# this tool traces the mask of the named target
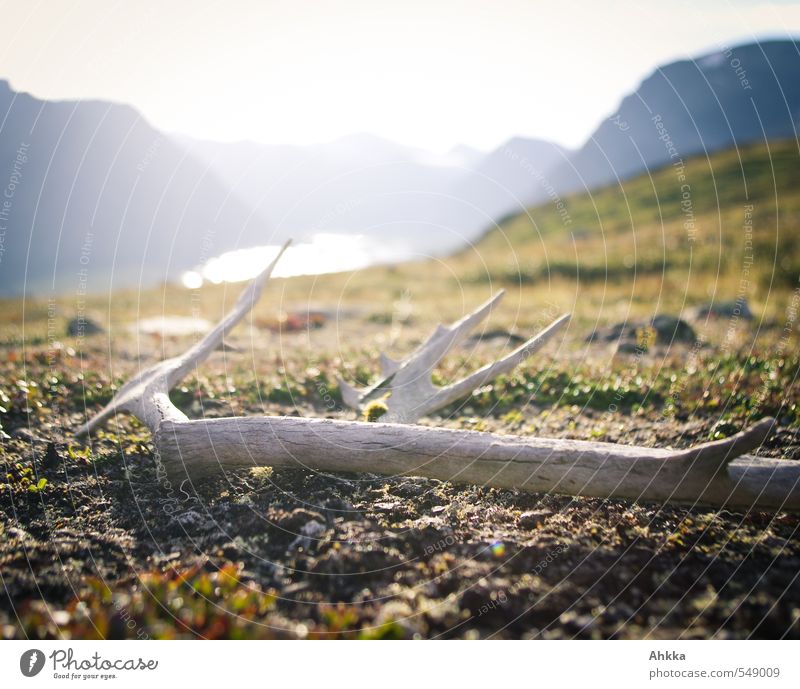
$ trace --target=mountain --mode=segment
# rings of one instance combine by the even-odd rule
[[[0,204],[0,294],[41,294],[53,291],[100,292],[176,279],[184,272],[226,251],[328,233],[363,234],[382,246],[381,254],[401,258],[452,251],[483,232],[487,215],[463,214],[463,197],[492,214],[513,211],[517,189],[513,184],[517,162],[497,153],[487,155],[463,145],[441,156],[361,133],[324,144],[301,146],[206,142],[162,134],[130,106],[99,101],[45,101],[15,90],[0,80],[0,162],[6,205]],[[499,187],[514,188],[511,197],[496,194]],[[469,182],[471,175],[479,177],[479,183]],[[497,174],[499,183],[486,182]]]
[[[442,155],[403,146],[372,135],[358,134],[321,144],[302,146],[281,146],[244,142],[229,144],[180,138],[188,153],[203,160],[241,198],[269,219],[277,235],[304,239],[318,233],[364,234],[380,242],[401,240],[408,255],[440,254],[457,249],[481,234],[488,224],[518,209],[531,199],[530,187],[537,174],[565,156],[562,148],[549,142],[514,138],[489,155],[462,145]]]
[[[687,215],[682,188],[685,183],[672,167],[646,172],[614,185],[567,197],[561,208],[549,202],[507,219],[477,242],[476,252],[461,252],[449,269],[470,279],[511,285],[532,284],[559,294],[561,287],[551,287],[550,282],[560,280],[585,296],[596,286],[597,308],[623,318],[630,308],[664,309],[665,302],[676,308],[707,303],[709,299],[728,304],[745,301],[772,308],[777,315],[792,307],[790,302],[800,274],[800,151],[795,140],[784,139],[694,156],[686,159],[686,179],[691,185],[691,217]]]
[[[147,123],[136,110],[128,106],[97,101],[43,101],[25,93],[16,93],[5,80],[0,82],[0,230],[0,294],[105,291],[113,287],[149,284],[177,276],[181,271],[242,242],[266,243],[265,222],[234,196],[213,172]]]
[[[448,160],[438,161],[428,153],[402,146],[375,136],[358,134],[321,144],[301,146],[279,146],[246,142],[231,144],[181,139],[189,154],[202,160],[230,187],[231,191],[269,219],[277,235],[302,240],[320,233],[366,234],[378,239],[400,237],[409,247],[443,249],[445,244],[431,235],[429,221],[437,211],[438,195],[445,193],[462,172]]]
[[[797,137],[797,125],[800,118],[800,45],[794,41],[767,41],[743,45],[690,60],[678,61],[659,68],[644,81],[635,92],[624,98],[617,110],[601,123],[586,143],[567,160],[547,171],[548,180],[561,195],[607,185],[685,159],[690,156],[766,140]],[[533,201],[547,201],[547,193],[538,189]]]
[[[461,144],[455,146],[449,151],[448,155],[455,163],[464,167],[471,168],[477,165],[482,161],[486,154],[482,151],[473,147]]]
[[[507,216],[522,211],[538,198],[539,192],[552,193],[545,173],[568,158],[569,152],[551,141],[514,137],[478,162],[469,170],[465,170],[461,178],[451,191],[451,202],[448,207],[449,221],[453,226],[464,228],[467,240],[475,240],[477,230],[487,230]]]
[[[599,188],[697,155],[760,141],[795,137],[800,111],[800,50],[794,41],[764,41],[669,64],[656,70],[603,122],[580,149],[570,152],[549,141],[515,138],[485,155],[461,146],[439,158],[368,135],[358,135],[315,146],[270,146],[252,143],[222,144],[184,140],[188,151],[201,159],[241,197],[270,220],[277,235],[304,238],[319,232],[362,233],[382,242],[400,240],[412,255],[442,254],[465,246],[507,216],[542,202],[554,202],[573,192]]]
[[[319,234],[362,234],[394,260],[441,254],[461,249],[508,216],[546,201],[557,205],[570,192],[598,188],[702,154],[755,142],[796,137],[800,110],[800,46],[792,41],[766,41],[669,64],[653,72],[599,127],[579,150],[570,152],[548,141],[514,138],[488,155],[462,145],[441,156],[361,133],[330,142],[303,146],[208,142],[161,134],[129,106],[98,101],[43,101],[0,84],[0,294],[106,290],[176,279],[180,273],[229,250],[280,242],[289,237],[302,241]]]

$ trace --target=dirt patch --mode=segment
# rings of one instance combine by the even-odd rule
[[[251,620],[253,636],[360,635],[444,637],[657,638],[798,636],[800,550],[797,516],[722,513],[459,486],[410,476],[392,479],[369,475],[327,476],[299,470],[239,472],[165,494],[157,480],[153,459],[147,452],[83,465],[68,456],[65,445],[10,441],[19,454],[30,455],[51,488],[38,495],[5,493],[0,500],[4,527],[0,557],[3,586],[2,609],[5,636],[54,635],[79,623],[80,601],[93,603],[99,581],[109,600],[95,615],[119,616],[113,601],[152,586],[154,572],[165,578],[190,572],[234,572],[238,586],[270,599],[268,609]],[[117,635],[165,635],[143,603],[135,628],[110,625]],[[215,635],[207,620],[202,624],[168,625],[172,635]],[[201,596],[188,579],[179,577],[174,597]],[[217,617],[237,616],[237,608],[215,607]]]
[[[301,470],[234,471],[195,485],[165,486],[158,478],[148,432],[135,419],[121,416],[84,448],[70,437],[89,411],[99,408],[141,363],[115,343],[115,379],[110,379],[105,341],[84,349],[81,362],[64,347],[54,361],[46,350],[33,348],[0,362],[5,380],[0,447],[7,476],[0,497],[0,629],[4,637],[115,637],[296,638],[300,637],[423,638],[757,638],[800,637],[800,544],[798,515],[739,513],[490,489],[412,477],[319,474]],[[721,360],[709,381],[685,373],[686,357],[678,352],[672,359],[613,360],[610,367],[569,359],[545,373],[531,364],[425,424],[509,433],[681,447],[738,431],[751,417],[750,401],[763,390],[762,409],[783,419],[760,454],[797,459],[800,446],[792,389],[797,361],[776,362],[751,356]],[[279,361],[267,350],[254,360],[244,338],[237,350],[213,356],[202,375],[175,390],[172,398],[188,415],[287,414],[349,418],[338,402],[334,373],[342,367],[323,340],[317,352],[286,346]],[[370,360],[365,352],[343,352],[344,361]],[[455,377],[461,364],[457,356],[441,376]],[[704,358],[714,355],[698,352],[697,369],[710,370]],[[469,368],[485,363],[474,353]],[[166,343],[179,352],[185,343]]]

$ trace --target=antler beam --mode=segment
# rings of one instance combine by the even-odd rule
[[[261,466],[302,467],[319,471],[368,472],[389,475],[415,474],[445,480],[543,492],[767,510],[800,510],[800,463],[743,456],[759,447],[775,423],[769,418],[730,438],[680,451],[593,442],[523,437],[380,422],[372,423],[288,417],[235,417],[189,421],[169,400],[169,391],[221,344],[226,334],[251,310],[288,242],[272,263],[243,292],[233,309],[214,329],[182,355],[148,368],[122,387],[109,404],[76,432],[80,436],[90,432],[118,412],[132,412],[150,428],[159,459],[172,478],[194,479],[226,469]],[[449,328],[440,327],[412,356],[399,363],[383,358],[383,380],[361,393],[348,388],[348,402],[357,408],[373,397],[389,393],[391,420],[409,420],[449,404],[525,359],[567,322],[565,316],[506,357],[449,386],[436,389],[429,380],[432,367],[486,315],[502,295],[498,295],[471,314]]]

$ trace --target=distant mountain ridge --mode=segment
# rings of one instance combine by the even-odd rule
[[[323,144],[302,146],[207,142],[162,134],[129,106],[97,101],[45,101],[12,90],[6,81],[0,83],[0,295],[86,289],[97,291],[177,279],[182,272],[228,250],[310,237],[319,233],[365,234],[388,245],[405,244],[409,256],[437,255],[461,249],[503,219],[539,203],[556,203],[570,193],[609,185],[688,157],[761,140],[795,138],[800,117],[800,50],[796,41],[764,41],[669,64],[657,69],[609,115],[580,149],[571,152],[549,141],[515,138],[487,154],[462,145],[442,157],[361,133]]]
[[[0,229],[4,234],[0,262],[0,293],[11,294],[83,289],[94,291],[152,283],[170,278],[226,245],[225,234],[245,231],[260,224],[208,169],[147,123],[132,107],[98,101],[48,102],[12,90],[6,81],[0,81],[0,160],[3,168],[0,183],[7,207]],[[17,152],[22,144],[26,149],[25,161],[19,164]],[[8,186],[16,171],[13,189]]]
[[[555,166],[568,159],[570,152],[557,144],[544,140],[515,137],[487,155],[466,174],[453,191],[454,198],[458,200],[456,207],[449,209],[452,222],[468,229],[468,240],[474,240],[476,235],[491,228],[508,215],[523,211],[535,200],[540,191],[547,193],[547,172]]]
[[[661,67],[643,81],[636,91],[623,99],[618,109],[602,122],[585,144],[565,161],[548,171],[548,180],[561,195],[605,186],[666,165],[677,159],[770,139],[796,138],[800,116],[800,44],[789,40],[752,43],[707,54],[694,60],[681,60]],[[533,196],[532,202],[547,201],[546,195],[540,191]]]
[[[269,219],[276,235],[303,239],[321,231],[365,234],[388,239],[401,237],[411,248],[425,254],[453,251],[480,234],[488,221],[521,207],[518,196],[529,197],[530,178],[519,174],[519,163],[508,155],[509,150],[523,149],[546,168],[561,150],[554,144],[517,138],[488,155],[462,146],[442,156],[391,142],[376,136],[359,133],[326,143],[302,146],[282,146],[244,142],[229,144],[180,138],[189,154],[204,161],[241,199]]]

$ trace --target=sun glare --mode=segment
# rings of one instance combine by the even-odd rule
[[[274,272],[274,277],[289,277],[355,270],[376,264],[398,262],[408,258],[407,250],[360,235],[350,235],[327,233],[313,235],[310,241],[293,245],[288,248]],[[194,270],[183,273],[181,280],[186,289],[197,289],[207,282],[215,284],[250,280],[261,272],[275,257],[279,250],[277,244],[227,251]]]

